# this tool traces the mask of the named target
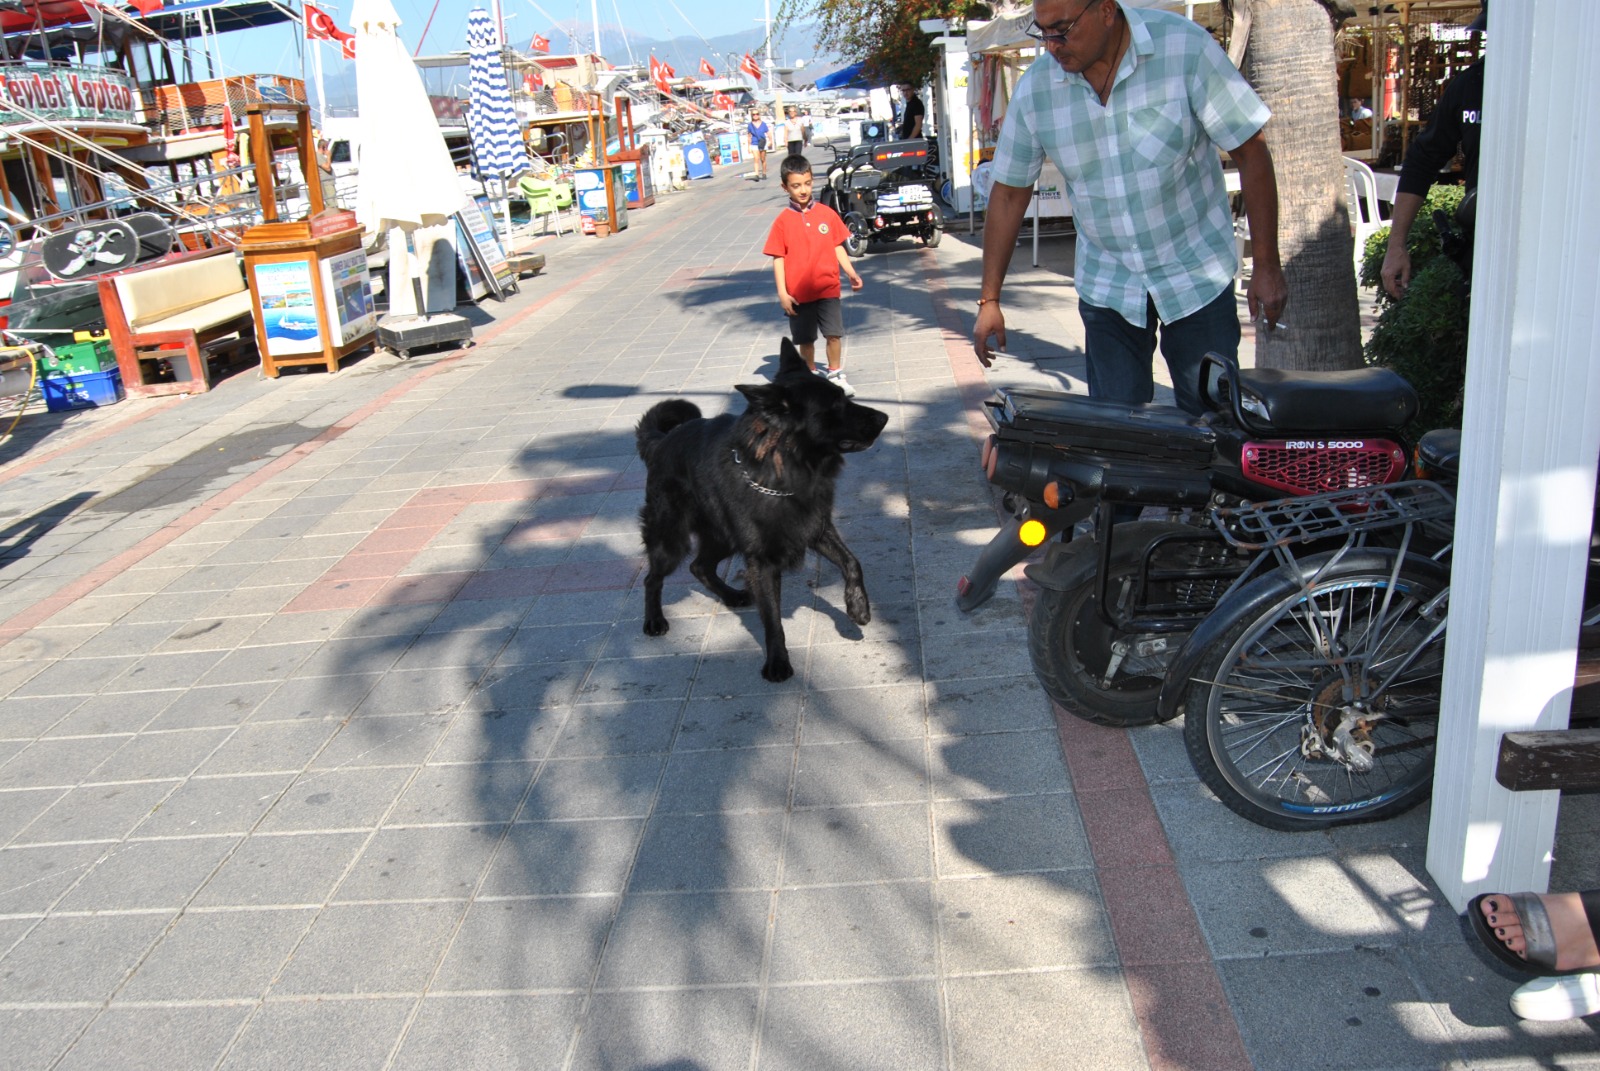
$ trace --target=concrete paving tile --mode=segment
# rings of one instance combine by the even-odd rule
[[[380,674],[353,674],[337,676],[302,676],[286,681],[274,688],[267,684],[244,686],[270,689],[261,699],[248,720],[254,722],[299,719],[320,719],[342,721],[356,709],[380,679]]]
[[[760,1071],[904,1071],[943,1067],[944,1057],[938,994],[930,981],[899,981],[869,984],[792,986],[775,988],[768,995],[757,1066]]]
[[[916,650],[908,650],[895,644],[878,642],[869,638],[858,643],[844,644],[827,643],[813,648],[805,672],[806,683],[812,690],[824,692],[840,689],[893,685],[920,678],[922,671],[921,656]]]
[[[1027,628],[1018,627],[1011,629],[996,629],[984,634],[982,642],[974,642],[971,636],[959,634],[924,636],[923,645],[929,681],[1020,676],[1031,671]]]
[[[645,658],[601,659],[593,663],[593,668],[578,690],[577,701],[585,703],[608,702],[635,702],[647,700],[681,700],[687,696],[700,661],[698,653],[683,655],[669,655]]]
[[[339,729],[339,723],[321,719],[315,720],[305,719],[296,721],[251,723],[238,727],[197,772],[202,776],[249,773],[300,772]]]
[[[415,1000],[408,998],[323,1001],[270,1001],[258,1009],[219,1067],[225,1071],[269,1071],[289,1067],[334,1067],[356,1071],[364,1068],[381,1069],[399,1037]]]
[[[245,722],[276,687],[272,681],[250,683],[195,687],[174,695],[170,703],[145,726],[146,730],[154,731],[214,727],[233,727]]]
[[[797,810],[791,818],[783,869],[783,884],[789,886],[869,881],[924,880],[932,877],[933,866],[929,841],[929,810],[927,804],[895,804],[878,806]]]
[[[171,792],[136,830],[139,837],[204,835],[248,832],[269,809],[293,779],[292,773],[255,774],[190,779]]]
[[[0,792],[0,845],[6,844],[18,833],[35,820],[70,790],[62,788],[41,788],[37,789],[22,789]]]
[[[791,778],[795,765],[795,750],[790,746],[675,753],[669,759],[654,813],[736,813],[783,812],[789,807]]]
[[[179,626],[205,617],[207,609],[218,599],[218,592],[163,592],[147,597],[119,619],[122,623],[161,622],[172,622]]]
[[[1312,1066],[1347,1068],[1392,1067],[1437,1067],[1457,1053],[1437,1013],[1418,992],[1399,953],[1385,949],[1358,949],[1310,955],[1223,960],[1216,965],[1230,998],[1249,1057],[1259,1071],[1295,1071]],[[1318,1001],[1306,1001],[1304,987],[1306,978],[1317,978]]]
[[[13,844],[34,844],[76,841],[118,841],[145,820],[166,799],[176,786],[176,781],[151,781],[116,784],[90,784],[69,791],[14,839]]]
[[[682,704],[676,700],[657,701],[645,700],[636,702],[588,703],[573,707],[552,753],[552,757],[569,758],[666,751],[672,746]]]
[[[580,624],[640,620],[636,618],[619,618],[619,610],[627,601],[627,591],[602,590],[589,592],[548,592],[541,594],[523,622],[524,626]]]
[[[266,612],[247,616],[216,616],[179,627],[175,632],[165,623],[157,623],[146,627],[153,629],[167,629],[167,635],[145,649],[158,653],[213,650],[228,651],[249,640],[270,617]],[[214,615],[220,615],[222,600],[211,608]]]
[[[64,659],[48,666],[12,692],[12,696],[22,698],[37,696],[91,696],[141,660],[133,656]]]
[[[40,922],[0,960],[0,1002],[37,1004],[80,1001],[97,1002],[107,1000],[171,923],[173,914],[159,913],[102,917],[50,917]]]
[[[293,676],[298,666],[321,646],[313,641],[306,642],[243,647],[221,656],[198,683],[208,687],[264,682],[280,682]]]
[[[510,828],[503,846],[485,879],[480,894],[484,897],[523,897],[533,895],[605,894],[622,892],[638,851],[643,821],[635,819],[606,820],[520,823]]]
[[[629,887],[636,891],[681,891],[771,887],[776,880],[782,847],[782,814],[720,814],[716,815],[662,815],[651,818],[639,850]]]
[[[772,946],[771,980],[774,984],[809,981],[879,980],[932,975],[936,970],[934,907],[928,883],[919,881],[780,890]]]
[[[184,689],[192,687],[203,680],[208,684],[233,682],[212,680],[206,676],[228,657],[223,651],[207,650],[141,655],[122,675],[102,686],[101,691],[109,693],[166,689]]]
[[[538,766],[530,762],[494,762],[468,764],[428,765],[416,775],[388,817],[388,823],[396,825],[450,823],[504,823],[515,819]]]
[[[757,1015],[757,992],[752,989],[690,989],[596,994],[571,1064],[574,1071],[627,1067],[715,1071],[731,1071],[748,1068],[754,1043]]]
[[[303,584],[291,582],[280,576],[264,576],[258,573],[253,575],[239,587],[223,592],[218,599],[207,607],[208,616],[235,618],[248,617],[252,618],[282,612],[304,588]]]
[[[465,909],[459,903],[333,905],[323,910],[273,988],[274,995],[363,995],[422,993]],[[394,936],[404,934],[405,940],[395,943]]]
[[[113,1066],[128,1071],[171,1071],[214,1066],[250,1011],[245,1006],[181,1007],[114,1007],[103,1010],[56,1067],[66,1069],[95,1069]]]
[[[577,995],[523,996],[460,996],[431,994],[423,1000],[394,1065],[397,1071],[429,1071],[446,1066],[502,1069],[506,1071],[542,1071],[562,1064],[583,1000]],[[463,1022],[472,1023],[471,1031],[460,1030]]]
[[[94,1016],[100,1012],[97,1008],[82,1006],[62,1009],[40,1008],[0,1010],[0,1035],[5,1036],[8,1062],[18,1069],[51,1067]]]
[[[884,739],[870,743],[819,744],[802,746],[799,750],[794,781],[794,803],[797,807],[846,806],[859,804],[927,800],[928,783],[923,739]]]
[[[646,816],[653,804],[666,758],[658,753],[586,759],[552,760],[545,765],[529,797],[525,815],[533,820],[600,817]]]
[[[700,985],[755,985],[760,981],[772,896],[768,891],[679,894],[635,894],[624,899],[611,932],[597,984],[602,988],[689,987]]]
[[[970,798],[1003,795],[1020,795],[1067,791],[1071,787],[1057,734],[1052,730],[975,734],[943,739],[932,748],[932,790],[935,798]]]
[[[30,740],[50,732],[68,715],[89,701],[81,696],[9,697],[0,700],[0,739],[13,740]]]
[[[71,653],[76,657],[85,658],[112,656],[142,655],[158,650],[175,628],[169,621],[139,624],[114,624],[98,630],[94,636],[77,645]]]
[[[136,612],[152,597],[137,593],[121,595],[92,595],[81,599],[55,612],[49,619],[50,623],[57,626],[109,624],[123,619]],[[36,568],[34,576],[79,576],[96,562],[85,561],[78,567],[69,567],[62,564],[67,555],[63,555],[50,563]]]
[[[934,829],[940,877],[952,877],[990,873],[1021,873],[1087,867],[1092,859],[1075,798],[1070,794],[1048,794],[1032,796],[934,803]]]
[[[132,1002],[190,1000],[216,1000],[260,998],[315,916],[315,911],[301,910],[190,911],[184,914],[140,966],[118,996],[118,1000]]]
[[[679,752],[793,743],[805,700],[801,693],[789,692],[765,700],[755,696],[692,699],[686,703],[674,748]]]
[[[514,666],[498,666],[487,671],[475,686],[466,708],[477,710],[530,711],[571,704],[580,685],[587,677],[593,664],[589,661],[564,661]]]
[[[34,663],[37,667],[49,660],[66,657],[80,649],[82,645],[106,630],[108,626],[97,624],[59,626],[48,623],[31,629],[4,646],[4,653],[8,660],[23,663]]]
[[[613,626],[607,623],[593,623],[585,625],[519,628],[511,635],[494,660],[497,667],[568,661],[592,662],[607,645],[613,634]],[[533,600],[510,600],[513,606],[521,607],[521,613],[525,615]],[[457,604],[453,608],[488,605],[481,603]]]
[[[1486,958],[1459,939],[1453,944],[1403,951],[1398,957],[1459,1051],[1468,1054],[1466,1066],[1477,1068],[1587,1067],[1600,1056],[1600,1024],[1593,1016],[1554,1022],[1520,1020],[1510,1012],[1509,997],[1522,980],[1491,969]]]
[[[312,611],[294,614],[268,615],[244,645],[254,646],[296,641],[323,640],[330,638],[356,611],[350,610],[332,610],[328,611]]]
[[[90,772],[126,741],[124,736],[103,736],[68,738],[48,738],[26,743],[21,749],[0,767],[0,789],[61,787],[70,788],[84,780]]]
[[[235,836],[210,838],[186,838],[179,840],[129,841],[114,847],[57,906],[57,911],[125,911],[182,908],[240,840]]]
[[[41,915],[95,864],[108,848],[104,843],[51,843],[38,846],[14,843],[0,852],[0,873],[6,874],[6,881],[0,887],[0,915]]]
[[[473,903],[429,991],[435,993],[470,991],[548,991],[587,986],[594,973],[618,901],[613,897],[584,896]]]
[[[357,717],[441,713],[454,710],[468,698],[482,673],[480,669],[460,667],[446,670],[393,670],[383,675],[358,708]]]
[[[1185,867],[1191,862],[1210,862],[1328,854],[1330,845],[1326,834],[1317,832],[1278,832],[1249,823],[1226,808],[1202,785],[1197,782],[1152,785],[1150,791],[1174,855]]]
[[[418,637],[400,657],[395,667],[402,670],[434,670],[444,668],[464,667],[482,670],[494,662],[514,630],[509,627],[497,629],[477,629],[453,632],[430,631]]]
[[[358,717],[346,722],[329,744],[312,762],[313,769],[398,765],[414,766],[425,760],[449,726],[452,715],[442,714]]]
[[[260,823],[263,832],[288,832],[334,830],[368,830],[376,828],[399,794],[413,770],[405,767],[362,768],[313,770],[298,776]]]
[[[262,565],[244,581],[241,587],[248,589],[266,586],[287,585],[304,587],[321,580],[326,573],[340,558],[319,553],[325,548],[315,547],[316,554],[303,552],[292,558],[282,558]],[[296,611],[297,613],[318,611]]]
[[[258,572],[259,562],[233,562],[226,564],[214,564],[208,559],[206,563],[193,567],[183,575],[173,580],[163,591],[167,593],[202,592],[227,592],[243,585],[249,577]]]
[[[934,888],[946,970],[955,974],[1000,973],[1067,967],[1117,967],[1117,950],[1093,875],[1087,871],[1052,871],[1029,874],[988,876],[937,882]]]
[[[1168,723],[1143,727],[1127,736],[1149,784],[1192,781],[1197,779],[1185,747],[1183,736],[1183,722],[1180,718]]]
[[[428,756],[428,764],[462,763],[537,762],[548,755],[569,712],[565,707],[543,711],[517,712],[467,710],[453,716],[445,736]]]
[[[501,838],[503,827],[474,825],[395,828],[381,830],[370,841],[353,869],[336,891],[334,899],[340,902],[427,899],[464,899],[470,896],[484,873]]]
[[[375,607],[364,609],[351,615],[335,634],[336,638],[379,636],[413,636],[420,635],[440,610],[437,606],[422,605],[418,606]]]
[[[918,683],[858,689],[846,689],[812,694],[807,697],[801,740],[803,744],[870,743],[901,739],[921,739],[928,728],[922,689]]]
[[[365,832],[311,833],[278,836],[260,832],[246,839],[194,899],[196,906],[311,906],[322,904],[367,840]]]
[[[1030,671],[1027,675],[969,680],[945,680],[927,683],[924,687],[928,709],[929,730],[935,735],[962,735],[974,733],[1054,729],[1050,705]]]
[[[1148,1066],[1126,991],[1115,973],[1086,970],[1060,970],[950,979],[947,985],[952,1066],[962,1070],[996,1067],[1046,1067],[1068,1071],[1097,1071],[1108,1068],[1143,1068]],[[1063,1036],[1062,1009],[1070,1009],[1070,1034]]]

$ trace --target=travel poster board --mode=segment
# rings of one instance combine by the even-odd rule
[[[503,299],[507,290],[514,288],[513,274],[493,222],[492,209],[485,197],[471,199],[457,215],[458,256],[470,284],[476,278],[486,290]]]
[[[328,325],[336,348],[341,348],[376,330],[376,314],[365,251],[357,249],[320,259],[324,295],[327,305],[325,321]]]
[[[254,267],[256,285],[261,305],[262,322],[269,354],[274,357],[322,352],[323,343],[316,301],[310,259],[268,263],[257,263]]]

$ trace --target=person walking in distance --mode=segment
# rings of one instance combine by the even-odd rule
[[[823,374],[852,398],[856,392],[845,377],[842,365],[843,324],[839,275],[842,270],[856,291],[864,285],[843,247],[849,230],[835,211],[812,200],[813,176],[810,162],[802,155],[789,155],[780,164],[780,180],[789,198],[770,230],[762,252],[773,258],[774,275],[779,302],[790,321],[790,336],[811,370],[816,372],[815,343],[819,333],[824,337],[827,366]]]
[[[1047,156],[1064,176],[1077,230],[1075,281],[1084,331],[1090,396],[1144,403],[1153,399],[1152,361],[1158,338],[1181,408],[1200,413],[1198,378],[1202,356],[1209,351],[1236,356],[1241,333],[1232,287],[1239,261],[1218,149],[1227,151],[1237,163],[1252,237],[1253,270],[1247,292],[1250,316],[1275,327],[1288,300],[1277,244],[1277,190],[1271,155],[1261,132],[1271,113],[1205,29],[1173,12],[1126,6],[1115,0],[1035,0],[1030,33],[1046,51],[1019,80],[998,139],[985,227],[982,278],[974,337],[975,352],[986,367],[992,363],[991,339],[1006,344],[1001,290],[1034,183]]]
[[[756,181],[764,180],[767,176],[767,149],[770,130],[758,110],[751,110],[747,131],[754,159],[752,177]]]

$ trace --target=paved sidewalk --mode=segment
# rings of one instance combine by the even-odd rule
[[[846,298],[846,368],[863,401],[891,414],[882,439],[846,464],[838,524],[866,569],[872,624],[849,623],[836,569],[814,563],[785,583],[786,628],[798,675],[782,686],[760,680],[760,623],[719,606],[682,571],[667,588],[668,636],[643,637],[635,419],[662,397],[689,397],[710,414],[736,405],[733,384],[769,376],[784,323],[760,245],[783,193],[727,170],[634,216],[632,229],[603,241],[569,236],[540,243],[550,265],[507,303],[484,310],[474,349],[413,358],[365,357],[337,375],[237,376],[208,394],[33,422],[25,450],[0,445],[6,535],[0,574],[0,1068],[509,1068],[641,1071],[1011,1069],[1600,1068],[1593,1023],[1517,1024],[1504,1004],[1513,985],[1472,954],[1422,866],[1426,814],[1324,835],[1276,835],[1233,818],[1193,779],[1175,726],[1120,733],[1056,714],[1032,678],[1016,585],[968,618],[953,609],[954,583],[997,524],[976,460],[977,402],[993,385],[1081,378],[1067,243],[1051,238],[1037,270],[1019,248],[1007,296],[1014,360],[983,374],[968,346],[978,241],[954,229],[936,252],[903,242],[864,258],[865,291]],[[1600,884],[1599,809],[1575,797],[1563,812],[1557,884]]]

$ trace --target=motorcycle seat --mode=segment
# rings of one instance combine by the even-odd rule
[[[1285,432],[1398,431],[1415,417],[1419,403],[1413,387],[1402,377],[1387,368],[1371,367],[1345,371],[1294,371],[1260,368],[1238,370],[1238,381],[1245,396],[1243,406],[1247,414]],[[1218,401],[1215,388],[1202,384],[1209,401]]]
[[[1434,429],[1423,435],[1417,445],[1417,453],[1421,468],[1429,472],[1452,477],[1458,475],[1461,446],[1461,433],[1459,429]]]

